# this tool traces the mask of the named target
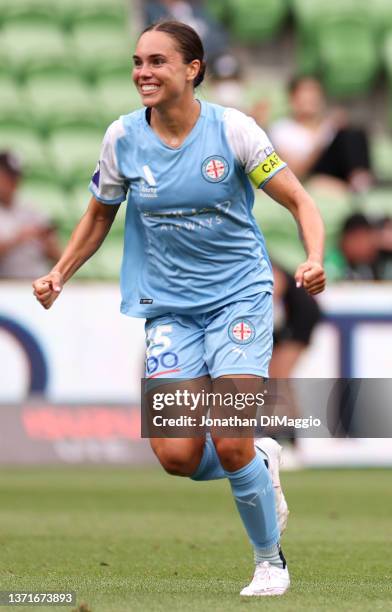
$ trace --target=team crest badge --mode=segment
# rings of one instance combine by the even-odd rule
[[[254,340],[256,333],[254,325],[247,319],[236,319],[230,324],[229,329],[229,336],[232,341],[238,344],[246,345],[250,343]]]
[[[223,181],[227,177],[229,170],[229,166],[227,161],[223,157],[219,156],[210,156],[203,162],[202,167],[202,172],[203,176],[207,181],[215,183]]]

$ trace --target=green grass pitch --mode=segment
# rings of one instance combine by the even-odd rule
[[[292,580],[291,592],[280,598],[240,599],[238,592],[252,577],[252,555],[233,503],[227,482],[198,483],[169,476],[159,469],[78,468],[3,468],[0,475],[0,590],[75,590],[78,595],[78,611],[84,601],[93,612],[229,611],[261,609],[268,611],[364,611],[392,610],[391,543],[392,478],[389,470],[309,471],[283,474],[283,481],[291,510],[289,525],[282,544],[289,563]],[[71,607],[4,607],[0,610],[71,610],[73,606]]]

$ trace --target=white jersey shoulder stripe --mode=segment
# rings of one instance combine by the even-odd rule
[[[235,156],[247,175],[250,175],[274,153],[274,148],[265,131],[260,128],[253,119],[240,111],[232,108],[228,108],[224,111],[223,120],[225,125],[226,135],[230,146]],[[286,164],[281,161],[279,165],[283,168]]]

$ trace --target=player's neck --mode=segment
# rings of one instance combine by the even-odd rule
[[[199,117],[201,108],[199,102],[192,98],[191,104],[187,100],[186,104],[161,107],[162,108],[153,108],[151,114],[151,127],[159,136],[166,143],[173,147],[179,147],[184,141],[195,125]]]

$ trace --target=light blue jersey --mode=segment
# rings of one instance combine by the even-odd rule
[[[121,272],[122,312],[131,316],[150,318],[167,313],[192,314],[206,313],[230,303],[272,290],[272,272],[263,237],[252,214],[254,195],[251,182],[262,188],[273,175],[286,166],[276,155],[266,135],[253,120],[236,110],[201,101],[201,113],[192,131],[179,148],[172,148],[159,139],[148,123],[145,108],[124,116],[109,126],[103,142],[100,160],[90,186],[93,195],[104,204],[119,204],[127,198],[124,253]]]

